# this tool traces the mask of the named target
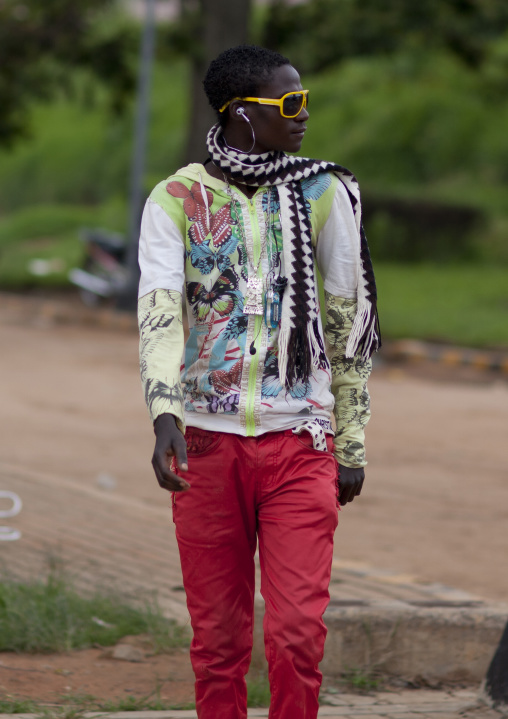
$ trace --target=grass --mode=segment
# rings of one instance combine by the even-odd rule
[[[268,679],[266,675],[261,672],[257,677],[247,680],[247,687],[248,699],[247,703],[248,707],[256,708],[257,707],[268,707],[270,703],[270,689]]]
[[[161,652],[188,645],[188,633],[174,622],[163,617],[155,600],[148,601],[141,607],[134,606],[113,593],[98,592],[89,597],[84,597],[77,593],[68,578],[57,572],[50,572],[45,580],[22,583],[5,579],[0,582],[0,651],[43,653],[68,651],[97,645],[110,646],[126,635],[149,634],[154,651]]]
[[[382,334],[388,339],[413,338],[454,343],[464,346],[481,347],[508,347],[507,317],[508,307],[508,285],[506,279],[506,267],[490,265],[408,265],[376,263],[380,313]]]
[[[150,695],[137,697],[131,695],[123,698],[104,701],[96,699],[93,695],[66,695],[62,697],[62,703],[57,706],[49,706],[28,700],[6,698],[0,701],[0,713],[10,714],[29,713],[36,713],[48,719],[52,717],[63,719],[77,719],[87,712],[93,711],[110,712],[183,710],[195,708],[195,703],[174,704],[160,699],[160,689],[158,685]],[[248,707],[268,707],[270,702],[270,691],[267,677],[261,674],[254,679],[247,681],[248,699]]]
[[[0,287],[7,289],[45,285],[50,286],[68,286],[68,272],[73,267],[81,265],[85,249],[80,239],[80,232],[83,227],[114,227],[124,230],[127,212],[124,201],[113,198],[107,203],[94,207],[67,205],[43,204],[20,209],[0,220]],[[33,273],[33,263],[36,259],[48,261],[48,273],[40,276]]]
[[[62,704],[55,706],[49,706],[28,700],[12,699],[7,698],[0,701],[0,713],[10,714],[29,713],[36,713],[48,719],[53,717],[61,719],[77,719],[87,712],[94,711],[107,712],[150,711],[185,710],[195,708],[195,703],[176,704],[160,700],[158,686],[153,693],[147,696],[137,697],[131,695],[124,698],[102,701],[90,695],[65,695],[62,699]],[[268,707],[270,702],[270,691],[268,681],[265,675],[259,675],[258,677],[247,682],[248,696],[248,707]]]
[[[178,704],[162,701],[158,696],[157,689],[151,695],[140,697],[130,696],[115,700],[101,701],[90,695],[66,695],[62,697],[62,703],[58,705],[47,705],[27,700],[11,699],[0,700],[0,713],[9,714],[32,713],[40,715],[41,719],[80,719],[86,712],[118,712],[184,710],[195,708],[194,703],[184,703]]]
[[[359,670],[360,669],[356,669],[345,672],[342,676],[342,679],[348,689],[360,692],[365,692],[374,691],[378,689],[380,685],[380,679],[375,677],[372,672]]]
[[[5,697],[0,699],[0,714],[9,714],[32,713],[36,712],[37,704],[31,700],[19,699],[10,699]]]

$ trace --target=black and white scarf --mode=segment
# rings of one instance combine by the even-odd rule
[[[360,235],[357,286],[357,310],[346,348],[346,357],[354,357],[359,350],[366,359],[381,346],[377,309],[377,292],[369,249],[361,221],[361,209],[358,183],[350,171],[334,163],[293,156],[277,151],[256,155],[243,153],[231,148],[225,142],[222,129],[217,123],[210,130],[207,137],[207,147],[212,161],[230,178],[246,185],[275,187],[279,196],[285,272],[288,282],[284,295],[279,336],[279,374],[282,385],[288,388],[298,381],[308,381],[314,369],[321,365],[324,352],[323,341],[319,330],[314,263],[311,236],[311,224],[300,180],[325,172],[335,173],[344,185],[350,199]]]

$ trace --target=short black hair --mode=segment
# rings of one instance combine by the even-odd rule
[[[227,102],[236,97],[256,96],[262,82],[267,81],[275,69],[290,63],[289,59],[277,52],[259,46],[247,45],[240,45],[224,51],[214,60],[210,64],[203,82],[205,92],[210,104],[217,114],[220,123],[224,126],[227,120],[227,114],[218,112],[220,108]]]

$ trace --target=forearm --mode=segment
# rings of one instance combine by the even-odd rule
[[[336,427],[334,442],[336,458],[340,464],[349,467],[362,467],[366,465],[365,450],[365,427],[370,417],[370,400],[366,384],[371,372],[371,360],[362,359],[359,354],[352,358],[346,358],[345,351],[347,340],[356,314],[356,300],[337,297],[325,292],[327,322],[325,328],[325,332],[332,375],[331,390],[335,398],[334,412]]]
[[[184,432],[184,418],[183,397],[180,379],[180,368],[184,343],[182,316],[182,298],[180,292],[157,289],[141,298],[138,303],[138,317],[140,336],[140,367],[145,399],[152,421],[162,414],[172,414],[177,420],[179,428]]]

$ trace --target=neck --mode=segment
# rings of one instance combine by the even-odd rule
[[[233,150],[247,154],[257,154],[256,141],[254,131],[250,123],[244,123],[242,126],[237,124],[229,126],[223,130],[223,138],[227,147]]]
[[[219,174],[220,178],[226,181],[230,185],[232,185],[239,189],[240,191],[250,199],[256,192],[257,188],[252,186],[247,185],[231,178],[219,168],[214,164],[212,163],[215,169]],[[217,177],[216,173],[214,176]]]

